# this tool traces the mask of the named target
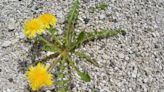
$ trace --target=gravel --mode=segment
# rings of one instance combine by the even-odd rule
[[[92,82],[86,83],[80,80],[76,73],[74,74],[73,79],[73,84],[72,92],[164,92],[164,29],[164,0],[81,0],[81,3],[79,19],[77,25],[77,31],[92,31],[96,29],[105,28],[120,28],[126,30],[126,33],[111,38],[99,40],[91,42],[80,48],[83,52],[84,51],[97,60],[101,67],[102,68],[98,68],[92,65],[88,65],[83,62],[79,61],[79,68],[89,72],[92,78]],[[42,13],[46,12],[50,12],[56,14],[58,21],[57,28],[62,32],[66,16],[69,10],[70,6],[72,0],[29,0],[1,0],[0,3],[0,70],[0,92],[28,92],[28,86],[25,74],[27,67],[33,60],[31,56],[31,51],[32,43],[30,43],[22,33],[22,27],[25,20],[30,18],[35,17]],[[96,5],[100,4],[105,2],[108,6],[106,10],[102,10],[96,9]],[[47,90],[46,92],[51,92],[51,90]]]

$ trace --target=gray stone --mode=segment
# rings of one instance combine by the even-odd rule
[[[125,60],[127,60],[128,62],[129,59],[128,55],[127,57],[126,55]]]
[[[21,33],[19,33],[18,37],[21,39],[25,38],[25,36],[22,31]]]
[[[99,17],[101,21],[102,20],[106,18],[106,15],[105,14],[101,14]]]
[[[62,11],[57,11],[56,14],[57,18],[61,19],[57,21],[59,22],[57,23],[62,23],[66,20],[64,20],[65,18],[64,13],[63,15]]]
[[[16,28],[16,22],[14,18],[12,18],[9,20],[8,29],[11,30],[12,30]]]
[[[2,47],[7,47],[11,45],[11,41],[4,41],[2,45]]]
[[[137,69],[136,67],[132,73],[132,77],[135,78],[136,78],[137,74]]]
[[[123,53],[119,53],[118,56],[119,58],[123,59],[124,58],[124,54]]]
[[[52,92],[50,90],[46,90],[46,92]]]

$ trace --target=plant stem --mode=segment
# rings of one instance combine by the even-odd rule
[[[57,43],[58,44],[61,46],[63,45],[62,42],[57,38],[59,37],[54,36],[53,37]]]
[[[74,62],[68,58],[68,61],[70,62],[68,62],[70,66],[71,66],[78,72],[80,72],[78,68],[76,67]]]
[[[52,44],[43,37],[41,36],[39,36],[40,39],[49,46],[53,46],[53,44]]]
[[[47,70],[50,72],[55,66],[58,62],[58,61],[61,57],[61,55],[57,55],[59,56],[56,58],[57,59],[53,61],[52,65],[50,65],[50,66]]]
[[[62,42],[58,39],[57,34],[54,33],[56,33],[56,29],[51,28],[49,29],[48,29],[52,36],[52,37],[57,43],[58,44],[61,46],[62,46]]]
[[[69,85],[71,85],[72,76],[71,75],[71,70],[70,65],[68,60],[67,59],[67,64],[68,74],[70,74],[68,78],[70,79]],[[71,90],[70,86],[69,89],[70,90]]]

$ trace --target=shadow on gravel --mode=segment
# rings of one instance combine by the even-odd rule
[[[31,44],[32,44],[32,46],[28,52],[28,56],[26,57],[30,58],[31,62],[27,61],[29,60],[23,60],[25,59],[21,60],[21,58],[18,62],[19,66],[18,67],[19,71],[17,72],[20,72],[24,74],[25,74],[25,73],[30,65],[33,64],[35,64],[36,59],[41,56],[40,49],[41,49],[39,43],[38,45],[35,41],[34,43],[28,40],[24,40],[24,43]]]

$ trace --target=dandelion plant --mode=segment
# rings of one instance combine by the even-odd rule
[[[125,31],[121,30],[101,29],[101,31],[87,32],[82,31],[79,33],[75,32],[75,25],[77,21],[78,17],[79,11],[80,0],[74,0],[70,11],[68,14],[67,21],[64,28],[63,32],[64,34],[59,35],[57,30],[55,27],[55,25],[57,21],[56,17],[53,14],[49,13],[45,13],[36,18],[31,19],[25,22],[24,29],[24,34],[30,39],[36,41],[40,44],[42,49],[40,50],[47,52],[51,52],[55,53],[43,59],[44,62],[35,62],[39,63],[35,66],[30,66],[29,70],[27,72],[27,78],[30,85],[33,91],[37,91],[44,87],[52,86],[53,83],[57,88],[57,92],[69,92],[70,90],[70,86],[69,86],[72,79],[71,77],[68,77],[68,74],[71,74],[72,69],[77,72],[78,76],[79,75],[80,79],[86,82],[90,82],[91,81],[91,77],[90,76],[87,72],[79,70],[76,63],[72,57],[72,55],[76,55],[80,60],[85,62],[88,64],[92,64],[98,67],[100,67],[99,66],[95,59],[93,59],[89,56],[83,52],[75,50],[86,43],[95,39],[101,39],[117,35],[118,34],[123,32]],[[53,74],[52,69],[53,71],[54,67],[59,67],[57,74],[56,81],[53,82],[52,77],[53,79]],[[44,65],[47,61],[44,60],[50,59],[52,60],[50,65],[48,66]],[[44,36],[47,31],[49,37],[47,38],[46,39],[47,35],[45,36]]]

